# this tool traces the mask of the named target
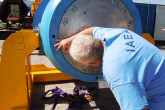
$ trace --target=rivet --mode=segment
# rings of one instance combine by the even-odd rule
[[[68,24],[68,19],[67,18],[63,18],[62,21],[62,22],[64,25]]]
[[[126,13],[127,12],[127,8],[125,7],[123,8],[122,9],[122,13]]]
[[[116,4],[117,0],[112,0],[112,4]]]
[[[66,38],[65,37],[65,35],[66,34],[62,33],[58,36],[62,39]]]
[[[86,3],[88,3],[90,1],[88,0],[82,0]]]
[[[71,9],[73,12],[77,10],[77,8],[74,4],[73,6],[72,4]]]

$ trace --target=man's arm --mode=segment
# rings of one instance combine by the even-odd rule
[[[98,27],[91,27],[89,28],[88,28],[84,30],[77,34],[79,34],[89,35],[93,36],[93,31]]]
[[[89,35],[93,36],[93,31],[98,27],[92,27],[88,28],[82,31],[77,34],[72,36],[69,38],[61,40],[62,39],[59,39],[55,40],[60,42],[56,44],[53,46],[58,48],[56,49],[57,51],[62,48],[64,52],[68,52],[70,48],[72,41],[74,38],[81,34],[85,35]]]

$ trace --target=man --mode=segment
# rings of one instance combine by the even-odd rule
[[[103,76],[107,84],[108,84],[120,106],[121,110],[165,110],[165,55],[156,47],[140,36],[131,31],[125,29],[109,28],[95,27],[91,27],[67,39],[61,40],[56,41],[61,41],[54,46],[58,46],[57,51],[62,48],[64,52],[69,51],[72,57],[76,60],[82,63],[88,64],[94,66],[99,66],[102,61],[103,69]]]

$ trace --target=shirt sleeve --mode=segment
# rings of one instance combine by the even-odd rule
[[[131,83],[127,84],[119,85],[113,88],[112,91],[116,99],[120,106],[121,110],[141,110],[145,108],[148,104],[147,99],[146,97],[144,88],[142,83]]]
[[[106,43],[114,41],[116,39],[124,32],[126,32],[124,30],[126,29],[112,28],[107,28],[99,27],[97,28],[93,31],[93,35],[94,37],[99,39],[103,41],[104,41],[108,42]]]
[[[99,39],[103,41],[105,37],[104,38],[104,34],[108,31],[112,29],[111,28],[107,28],[99,27],[97,28],[93,31],[93,35],[94,37]]]

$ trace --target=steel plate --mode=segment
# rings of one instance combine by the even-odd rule
[[[52,63],[61,71],[65,74],[67,75],[83,81],[91,82],[95,82],[99,80],[99,79],[103,79],[103,76],[101,71],[99,71],[98,67],[94,67],[86,65],[84,65],[73,60],[68,53],[62,53],[62,51],[56,51],[54,44],[59,43],[55,40],[61,38],[67,38],[85,29],[86,28],[93,26],[107,27],[120,28],[126,28],[136,32],[136,33],[140,35],[141,33],[141,20],[138,12],[136,7],[133,3],[132,0],[50,0],[44,9],[43,16],[40,12],[40,17],[43,17],[37,21],[41,20],[41,26],[39,30],[41,37],[45,53]],[[38,7],[41,8],[43,7]]]
[[[125,28],[130,30],[135,31],[135,28],[134,21],[129,10],[125,4],[122,1],[118,0],[77,0],[71,4],[65,12],[62,17],[59,28],[59,36],[62,40],[63,39],[70,37],[70,36],[79,32],[85,29],[86,28],[93,26],[105,27],[118,28]],[[87,65],[82,64],[73,60],[69,54],[70,53],[63,53],[63,55],[65,58],[69,63],[71,65],[76,69],[81,72],[87,74],[102,74],[102,71],[99,71],[98,67],[94,67]]]

